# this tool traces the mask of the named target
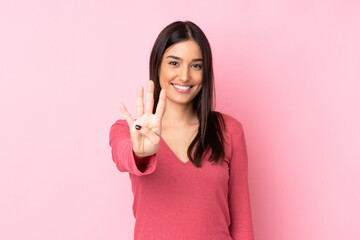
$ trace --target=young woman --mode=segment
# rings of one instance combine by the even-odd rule
[[[202,30],[190,21],[183,22],[177,21],[164,28],[156,40],[150,56],[150,82],[148,80],[145,110],[143,100],[143,88],[139,85],[137,103],[137,120],[133,119],[122,102],[119,107],[126,120],[118,120],[111,126],[109,143],[112,149],[112,157],[119,171],[129,173],[134,197],[133,213],[136,220],[134,235],[135,240],[183,239],[198,240],[249,240],[254,238],[248,185],[248,169],[246,145],[242,124],[233,117],[213,110],[213,97],[214,87],[211,49],[208,41]]]

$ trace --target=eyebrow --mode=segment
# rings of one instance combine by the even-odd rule
[[[165,58],[173,58],[174,59],[183,61],[183,59],[179,57],[172,55],[170,55]],[[192,62],[200,61],[204,61],[203,60],[202,58],[195,58],[197,59],[193,59]]]

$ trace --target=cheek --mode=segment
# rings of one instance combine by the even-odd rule
[[[204,83],[202,79],[202,77],[199,85],[199,92],[202,90]]]
[[[202,82],[199,88],[199,90],[200,92],[203,87],[203,85]]]
[[[176,78],[177,74],[177,72],[172,69],[163,68],[161,72],[160,77],[162,80],[162,81],[166,82],[171,80],[175,78]]]
[[[167,84],[168,85],[164,80],[164,78],[160,76],[159,81],[160,87],[163,88],[167,88]]]
[[[201,71],[194,71],[193,74],[194,81],[195,80],[198,82],[202,82],[203,76],[203,72]]]

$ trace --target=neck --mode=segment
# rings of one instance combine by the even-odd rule
[[[186,105],[184,104],[178,104],[173,102],[166,99],[165,111],[163,116],[162,119],[162,127],[179,127],[193,125],[198,123],[198,119],[196,114],[193,109],[193,102],[190,103]]]

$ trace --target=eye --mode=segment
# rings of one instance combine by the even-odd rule
[[[177,66],[178,64],[179,63],[173,61],[168,63],[171,65]]]
[[[196,68],[201,69],[203,67],[199,64],[194,64],[193,66]]]

